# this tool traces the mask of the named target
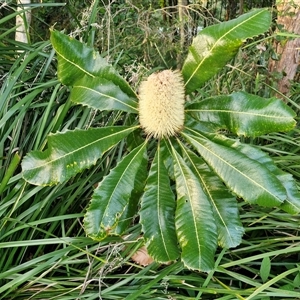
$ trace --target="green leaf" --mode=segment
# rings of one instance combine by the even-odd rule
[[[283,210],[289,213],[290,214],[296,214],[300,213],[300,195],[296,182],[293,178],[292,175],[287,173],[280,170],[281,171],[280,173],[282,174],[276,174],[278,179],[281,181],[286,190],[287,194],[287,198],[284,202],[280,207]]]
[[[101,240],[113,232],[114,228],[116,227],[121,216],[127,207],[135,186],[135,180],[141,165],[145,166],[147,164],[146,155],[146,142],[132,151],[120,161],[117,165],[102,181],[95,190],[91,201],[84,219],[84,227],[87,235],[96,240]]]
[[[231,147],[224,146],[208,139],[203,135],[195,133],[193,135],[182,132],[183,136],[191,143],[206,162],[226,184],[228,188],[238,196],[251,203],[255,203],[264,206],[279,206],[286,198],[286,190],[276,176],[265,167],[256,161],[251,159],[244,154]]]
[[[211,133],[216,132],[220,129],[220,126],[217,125],[213,123],[203,122],[199,120],[194,119],[191,115],[191,114],[186,113],[185,116],[185,122],[184,127],[187,127],[195,130],[195,131]]]
[[[299,288],[300,286],[300,273],[298,272],[295,277],[293,281],[293,284],[294,288]]]
[[[191,114],[193,118],[206,122],[217,124],[223,129],[227,129],[236,134],[255,137],[263,134],[280,131],[282,132],[291,130],[296,124],[295,120],[293,119],[296,115],[294,111],[285,104],[282,100],[274,98],[268,99],[242,92],[238,92],[230,95],[220,96],[209,98],[199,102],[193,103],[186,108],[186,112]]]
[[[174,148],[172,147],[173,153],[175,177],[176,179],[177,205],[175,219],[175,224],[178,236],[178,240],[182,250],[181,258],[186,267],[207,272],[213,269],[214,265],[214,255],[217,245],[217,230],[211,205],[200,184],[199,180],[190,169]]]
[[[267,256],[263,258],[260,269],[260,275],[263,282],[265,282],[267,281],[270,274],[271,266],[271,262],[269,256]]]
[[[131,98],[112,82],[104,78],[94,77],[96,78],[91,78],[85,75],[83,78],[75,82],[73,88],[71,92],[71,100],[77,104],[81,104],[100,110],[119,110],[131,113],[137,113],[137,102]]]
[[[209,79],[218,72],[221,68],[225,66],[227,62],[235,56],[239,48],[245,40],[263,33],[269,29],[271,22],[271,13],[266,9],[258,9],[247,13],[239,17],[239,18],[204,28],[194,39],[182,69],[182,73],[185,81],[185,86],[187,94],[191,93],[205,83]]]
[[[236,198],[232,196],[232,195],[217,176],[211,171],[202,159],[189,150],[182,146],[182,150],[184,154],[184,157],[190,168],[199,179],[201,183],[202,187],[211,203],[213,209],[215,222],[216,222],[218,235],[218,242],[221,247],[226,248],[230,248],[235,247],[241,243],[244,232],[244,229],[240,220],[238,207]]]
[[[123,213],[120,217],[118,222],[116,226],[111,232],[111,234],[116,235],[120,235],[124,233],[124,232],[132,222],[135,215],[136,215],[138,208],[138,204],[143,193],[148,173],[148,162],[145,158],[145,160],[143,160],[139,168],[135,177],[134,185],[134,189],[132,191],[131,196],[127,205]],[[127,151],[131,151],[133,150],[129,150]]]
[[[258,162],[264,166],[278,178],[285,189],[287,197],[280,207],[283,210],[291,214],[298,214],[300,211],[300,193],[298,189],[297,184],[292,175],[283,171],[277,167],[273,160],[265,153],[256,147],[249,145],[245,145],[236,142],[234,147],[238,149],[252,159]]]
[[[157,151],[154,159],[152,163],[144,194],[141,200],[140,221],[146,242],[148,253],[154,260],[162,263],[166,263],[177,259],[179,255],[179,250],[177,244],[177,240],[175,228],[175,198],[170,186],[170,182],[167,170],[164,165],[160,145],[158,145]]]
[[[73,131],[67,131],[62,133],[50,134],[48,137],[48,148],[44,151],[33,151],[23,158],[22,164],[23,176],[25,180],[32,184],[39,185],[53,185],[67,180],[84,169],[88,168],[96,163],[96,162],[104,153],[138,127],[133,127],[113,126],[115,127],[97,128],[91,128],[87,130],[81,130],[77,129]]]
[[[50,40],[57,54],[58,64],[58,78],[64,85],[72,86],[79,80],[85,76],[91,79],[96,77],[105,79],[121,89],[126,94],[130,97],[137,98],[135,93],[126,81],[126,80],[121,77],[113,67],[109,65],[105,59],[100,56],[98,52],[82,43],[58,31],[51,30]]]
[[[278,168],[270,156],[265,153],[256,147],[252,145],[241,144],[237,141],[230,141],[230,139],[226,139],[226,143],[237,149],[242,153],[246,155],[250,158],[258,162],[269,170],[273,174],[274,174],[284,187],[286,191],[287,197],[285,201],[281,204],[280,208],[285,211],[291,214],[296,214],[300,212],[300,194],[296,182],[291,174],[285,172]],[[223,143],[225,143],[224,136],[223,138]]]
[[[142,129],[140,128],[139,128],[127,136],[126,140],[126,144],[128,151],[130,151],[138,146],[144,142],[143,133]],[[135,122],[130,123],[133,125],[136,124],[136,116],[135,118]],[[129,115],[127,120],[131,117],[135,115]]]
[[[163,138],[160,142],[161,153],[164,164],[168,172],[168,175],[172,182],[173,181],[174,182],[175,181],[174,168],[174,163],[172,155],[172,150],[170,147],[170,143],[176,150],[180,150],[179,145],[175,142],[176,140],[171,137],[168,140],[164,139]]]
[[[251,159],[259,163],[265,167],[273,174],[274,174],[284,187],[286,191],[287,197],[285,201],[281,204],[280,208],[286,211],[291,214],[296,214],[300,212],[300,194],[296,182],[293,178],[291,174],[285,172],[278,168],[274,162],[271,157],[262,151],[257,147],[253,145],[245,144],[240,143],[239,141],[230,139],[224,136],[213,134],[205,134],[211,139],[223,145],[236,149],[240,152],[244,154]]]

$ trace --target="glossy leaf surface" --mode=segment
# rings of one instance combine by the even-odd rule
[[[117,165],[102,181],[95,190],[91,201],[84,219],[85,232],[92,238],[99,241],[103,239],[112,232],[117,225],[119,220],[129,203],[135,184],[136,175],[138,174],[139,169],[142,165],[144,169],[147,164],[146,153],[146,142],[132,151],[120,161]]]
[[[173,149],[173,155],[176,184],[177,198],[177,205],[175,218],[175,222],[179,244],[182,250],[181,258],[186,267],[203,271],[208,273],[214,266],[214,255],[217,245],[217,230],[211,205],[200,184],[199,180],[194,174],[174,148]]]
[[[235,56],[239,48],[245,40],[263,33],[268,30],[271,24],[271,15],[269,11],[265,9],[258,9],[242,15],[236,19],[225,22],[204,28],[194,39],[186,59],[183,66],[182,72],[185,82],[186,91],[188,94],[200,87],[209,79],[218,72],[221,68],[225,66],[227,62]]]
[[[94,77],[96,78],[91,78],[85,75],[83,78],[75,82],[73,88],[71,92],[71,100],[76,103],[84,105],[100,110],[116,110],[125,111],[131,113],[137,113],[137,102],[131,98],[112,82],[104,78]]]
[[[138,209],[138,205],[141,197],[144,191],[145,186],[148,173],[148,161],[143,160],[138,169],[137,173],[135,177],[134,186],[132,191],[131,196],[125,209],[121,216],[119,218],[117,225],[111,230],[111,234],[116,235],[122,235],[128,227],[133,221],[133,219],[137,213]],[[125,140],[128,141],[128,136]]]
[[[75,83],[85,77],[92,79],[97,78],[102,78],[106,80],[106,82],[110,82],[110,86],[121,90],[131,98],[136,99],[136,95],[127,82],[117,72],[113,67],[109,65],[105,59],[100,56],[98,52],[77,40],[57,31],[51,30],[50,40],[56,52],[58,61],[58,77],[61,82],[66,85],[71,86],[75,85]]]
[[[238,92],[230,95],[220,96],[209,98],[199,102],[193,103],[186,108],[186,112],[190,114],[195,118],[204,122],[214,123],[220,126],[220,128],[227,129],[235,134],[255,137],[267,133],[279,131],[283,132],[291,130],[295,125],[295,112],[285,104],[282,100],[274,98],[268,99],[242,92]]]
[[[300,212],[300,195],[298,187],[296,182],[291,174],[278,170],[277,177],[281,182],[285,188],[287,194],[287,198],[284,202],[280,207],[283,210],[291,214],[299,214]]]
[[[291,174],[285,172],[278,168],[270,156],[265,153],[258,148],[254,146],[240,143],[237,141],[231,141],[222,137],[222,143],[230,144],[230,145],[249,157],[250,158],[258,162],[265,167],[276,176],[286,190],[286,200],[281,204],[280,208],[286,211],[291,214],[296,214],[300,212],[300,193],[297,186],[296,182]]]
[[[113,126],[115,127],[97,128],[93,128],[86,130],[81,130],[77,129],[73,131],[67,131],[62,133],[50,134],[48,137],[48,148],[44,151],[33,151],[23,158],[22,164],[23,174],[24,179],[32,184],[39,185],[53,185],[69,179],[79,172],[95,164],[97,160],[101,157],[103,153],[110,149],[137,127],[131,127]]]
[[[230,193],[219,178],[211,171],[203,160],[186,148],[182,147],[182,152],[183,150],[185,160],[188,164],[201,183],[202,187],[211,203],[214,215],[214,221],[216,222],[218,235],[218,244],[224,248],[230,248],[235,247],[241,243],[244,232],[244,229],[240,220],[238,207],[236,198]]]
[[[179,255],[179,250],[177,244],[177,238],[175,230],[175,197],[171,189],[167,170],[164,165],[160,146],[159,145],[154,159],[152,163],[144,194],[141,200],[140,221],[146,242],[148,252],[156,261],[164,263],[176,260]]]
[[[285,189],[276,176],[265,167],[256,161],[251,159],[244,154],[231,147],[227,147],[207,139],[205,136],[197,135],[192,135],[184,133],[184,137],[195,147],[198,152],[224,182],[230,190],[238,196],[251,203],[255,203],[264,206],[279,206],[287,197]]]

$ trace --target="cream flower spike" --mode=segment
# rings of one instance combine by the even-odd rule
[[[147,79],[141,83],[139,90],[139,118],[141,126],[148,135],[157,138],[172,136],[182,130],[184,123],[184,110],[185,94],[183,78],[180,71],[165,70],[160,72],[151,74]]]

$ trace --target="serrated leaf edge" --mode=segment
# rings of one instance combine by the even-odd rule
[[[238,27],[242,25],[243,23],[247,22],[253,18],[256,17],[261,13],[267,10],[265,9],[263,9],[258,12],[260,13],[255,14],[250,18],[245,19],[242,23],[241,21],[237,26],[235,26],[229,30],[224,34],[217,40],[216,40],[214,44],[208,53],[206,54],[198,65],[197,67],[185,83],[185,86],[189,85],[188,84],[194,76],[194,75],[198,70],[201,66],[205,60],[206,58],[210,56],[210,54],[223,38],[234,30]]]
[[[116,98],[106,94],[104,94],[91,88],[86,87],[81,85],[76,85],[76,82],[73,87],[80,88],[82,88],[84,90],[88,90],[97,94],[113,100],[125,106],[129,107],[129,108],[137,113],[138,111],[138,109]],[[89,107],[93,108],[95,108],[87,104],[83,103],[79,103]],[[74,102],[76,103],[75,100]],[[120,110],[122,109],[117,109]]]
[[[277,199],[278,199],[282,204],[285,199],[281,199],[271,193],[263,186],[249,177],[244,173],[243,173],[235,167],[225,160],[220,156],[219,156],[203,145],[201,143],[200,146],[202,147],[207,151],[213,156],[217,158],[221,161],[228,166],[233,169],[243,177],[244,177],[255,185],[260,188],[268,194]],[[193,140],[195,143],[200,144],[194,138],[194,137],[188,134],[184,133],[181,133],[189,140]],[[192,129],[188,129],[191,130],[192,132]]]
[[[227,235],[230,239],[232,244],[235,244],[232,239],[230,232],[228,229],[227,225],[219,211],[213,198],[206,184],[193,161],[189,156],[188,153],[187,153],[185,148],[179,140],[177,138],[178,143],[180,144],[181,148],[185,153],[187,157],[189,157],[189,160],[192,165],[194,170],[197,174],[197,176],[200,180],[210,201],[218,215],[223,225],[226,229],[228,235]]]

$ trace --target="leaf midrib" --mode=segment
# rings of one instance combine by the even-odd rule
[[[259,13],[261,13],[265,11],[266,10],[260,10],[262,11],[254,15],[250,18],[245,19],[245,20],[232,28],[220,37],[215,43],[212,47],[209,52],[209,54],[205,55],[202,60],[195,69],[194,71],[189,78],[185,83],[185,88],[187,85],[197,72],[198,70],[207,58],[208,56],[209,58],[210,54],[222,39],[224,38],[234,30],[238,27],[242,25],[255,17],[259,15]],[[241,39],[237,40],[240,41],[240,40]]]
[[[198,257],[201,257],[201,245],[199,239],[199,234],[195,218],[195,215],[191,200],[192,198],[190,193],[190,189],[188,187],[184,173],[178,158],[177,155],[176,150],[173,148],[172,148],[174,155],[181,173],[181,175],[184,181],[185,185],[186,194],[188,195],[189,200],[188,202],[191,208],[192,213],[193,217],[193,221],[196,234],[196,236],[198,247]],[[199,269],[201,269],[201,265],[200,261],[202,260],[199,260]]]
[[[103,223],[103,219],[106,217],[105,214],[107,212],[109,205],[110,204],[117,189],[120,184],[121,181],[123,181],[126,173],[129,167],[134,163],[135,163],[136,157],[143,151],[145,146],[147,142],[144,142],[144,143],[131,160],[122,173],[118,175],[119,177],[119,179],[114,187],[112,192],[107,202],[107,204],[103,213],[103,217],[97,234],[98,236],[101,230],[102,230],[101,225],[105,225]],[[124,210],[126,207],[127,206],[124,206]]]
[[[187,112],[195,112],[199,113],[203,112],[207,112],[226,113],[235,114],[246,115],[255,116],[265,118],[286,119],[290,119],[292,117],[286,116],[281,116],[269,115],[258,113],[246,112],[242,112],[231,110],[226,110],[208,109],[188,109],[184,111]]]
[[[70,60],[63,56],[58,50],[59,49],[55,49],[56,53],[66,61],[72,65],[76,67],[82,71],[84,73],[93,78],[96,78],[96,76],[91,73],[88,72],[84,69]]]
[[[97,94],[101,96],[103,96],[111,99],[125,106],[126,106],[135,111],[138,112],[137,108],[134,107],[114,97],[107,94],[102,93],[94,89],[86,87],[87,86],[75,85],[74,84],[74,88],[80,88],[88,90]]]
[[[167,255],[169,260],[170,260],[170,258],[169,251],[166,249],[168,248],[164,237],[164,233],[162,230],[161,219],[159,215],[159,209],[161,205],[160,204],[162,198],[160,192],[160,188],[158,188],[157,191],[157,207],[156,212],[157,210],[157,216],[159,225],[160,235],[162,239],[163,246]],[[160,187],[161,180],[160,175],[161,175],[160,170],[161,159],[160,156],[160,145],[158,145],[157,154],[158,152],[157,163],[157,171],[158,169],[157,176],[157,186]]]
[[[76,150],[69,152],[64,155],[60,156],[57,158],[50,160],[49,160],[45,163],[37,167],[25,169],[28,171],[39,169],[44,167],[55,162],[64,158],[72,155],[77,152],[78,152],[83,149],[101,141],[101,140],[108,139],[115,135],[125,132],[128,130],[134,130],[134,127],[129,127],[131,128],[126,128],[125,130],[119,131],[110,135],[103,137],[85,145],[76,149]],[[49,150],[53,149],[52,148],[52,145],[49,145]],[[113,145],[107,149],[106,151],[113,146]],[[137,128],[140,126],[134,126]]]
[[[194,169],[202,183],[208,196],[216,210],[219,217],[223,224],[226,229],[227,233],[230,238],[231,242],[234,243],[227,225],[219,211],[211,194],[206,184],[193,161],[190,157],[180,141],[180,140],[177,139],[177,140],[180,145],[182,149],[186,154],[189,159],[190,163],[192,164]]]
[[[257,182],[252,179],[245,174],[243,173],[228,162],[203,145],[193,138],[192,136],[182,133],[183,135],[188,136],[188,139],[191,139],[215,157],[237,172],[238,173],[253,183],[264,191],[266,192],[273,197],[274,197],[280,201],[282,203],[284,199],[282,200],[280,199],[276,196],[272,194],[272,193]]]

